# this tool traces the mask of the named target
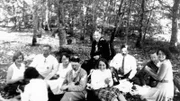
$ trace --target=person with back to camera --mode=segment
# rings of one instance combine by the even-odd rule
[[[86,89],[87,79],[87,74],[85,70],[81,68],[80,61],[80,59],[78,55],[74,55],[70,60],[71,61],[72,69],[73,70],[71,70],[67,73],[64,81],[62,85],[61,90],[65,92],[61,100],[62,101],[80,101],[85,100],[87,93]]]
[[[40,75],[37,70],[33,67],[28,67],[25,71],[24,76],[25,80],[30,82],[26,83],[28,84],[26,86],[25,84],[24,91],[20,90],[21,94],[21,101],[48,101],[48,95],[47,84],[40,76]]]
[[[156,87],[153,87],[149,89],[146,93],[144,91],[140,94],[142,98],[147,100],[148,101],[171,101],[173,100],[174,92],[173,74],[172,69],[172,65],[170,59],[171,59],[171,55],[168,49],[164,48],[161,48],[157,51],[158,57],[161,63],[159,68],[157,72],[158,73],[153,72],[153,71],[150,67],[146,66],[145,69],[145,71],[155,79],[159,82],[158,83]]]
[[[113,83],[111,71],[110,71],[108,62],[104,59],[103,58],[99,59],[99,60],[97,64],[97,68],[99,69],[97,69],[92,72],[91,79],[91,83],[90,85],[92,89],[94,92],[95,96],[96,96],[102,101],[126,101],[126,100],[122,94],[119,90],[118,88],[113,87]]]
[[[6,79],[6,84],[7,84],[4,89],[6,93],[7,91],[9,97],[10,96],[15,96],[20,94],[17,92],[16,91],[17,87],[21,85],[23,85],[23,79],[24,79],[23,77],[25,69],[25,64],[23,63],[24,57],[24,55],[19,51],[18,51],[14,53],[13,58],[13,63],[8,69]]]

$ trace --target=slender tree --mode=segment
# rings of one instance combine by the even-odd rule
[[[33,35],[32,42],[32,46],[35,46],[37,43],[37,39],[38,25],[38,19],[37,10],[37,6],[38,5],[34,4],[33,18]]]
[[[57,17],[58,15],[57,24],[58,22],[57,26],[58,24],[58,29],[59,43],[59,48],[61,49],[63,46],[64,45],[67,43],[66,38],[66,33],[64,29],[64,9],[63,0],[57,0],[57,5],[58,3],[57,7],[58,5],[57,10]]]
[[[140,29],[138,30],[139,34],[136,44],[137,49],[138,48],[142,48],[142,44],[143,34],[143,22],[144,18],[145,6],[145,0],[142,0],[141,5],[141,11],[140,18],[141,16],[140,23]]]
[[[174,0],[174,4],[172,10],[172,31],[170,43],[170,47],[169,47],[172,52],[177,52],[177,46],[178,38],[177,40],[178,36],[178,16],[179,8],[180,0]]]

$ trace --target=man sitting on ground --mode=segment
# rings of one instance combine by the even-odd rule
[[[110,62],[110,67],[115,69],[117,71],[119,78],[123,79],[127,79],[129,80],[133,78],[137,72],[137,65],[136,60],[132,55],[128,54],[128,50],[126,45],[122,45],[121,48],[121,53],[117,53]]]
[[[157,84],[157,80],[156,80],[151,76],[147,74],[144,70],[144,68],[135,76],[138,77],[140,80],[140,85],[142,86],[146,84],[147,85],[152,86],[150,87],[155,87]],[[159,60],[156,52],[154,52],[150,54],[150,58],[151,60],[143,67],[147,66],[149,67],[154,71],[152,72],[157,73],[158,70],[160,65],[160,61]]]
[[[58,69],[58,62],[56,58],[52,55],[50,54],[51,52],[52,47],[49,45],[44,45],[43,48],[43,54],[40,54],[35,57],[30,65],[31,67],[35,67],[40,74],[43,79],[47,79],[47,80],[52,78],[56,73]]]
[[[81,68],[80,61],[79,57],[77,55],[73,56],[70,60],[71,60],[72,67],[72,70],[71,70],[67,73],[63,84],[61,88],[61,90],[65,92],[61,100],[62,101],[77,101],[84,100],[86,96],[87,92],[86,91],[87,78],[87,74],[85,70]]]

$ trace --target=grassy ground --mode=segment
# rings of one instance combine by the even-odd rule
[[[39,45],[32,47],[31,45],[32,33],[24,32],[13,32],[9,33],[7,29],[1,28],[0,29],[0,57],[1,55],[0,60],[0,90],[4,86],[6,73],[8,67],[12,62],[12,56],[14,52],[14,51],[19,50],[23,52],[25,56],[27,56],[31,54],[37,54],[41,52],[43,43],[44,44],[50,44],[52,47],[53,45],[53,51],[57,51],[58,49],[58,38],[56,38],[48,37],[51,35],[46,34],[42,36],[43,37],[38,39],[38,43]],[[156,40],[149,39],[147,40],[145,45],[143,49],[139,49],[135,48],[134,43],[135,45],[135,41],[132,37],[132,39],[130,39],[128,44],[130,45],[130,54],[134,55],[138,61],[139,66],[145,62],[149,60],[148,55],[149,51],[153,50],[151,49],[156,49],[157,47],[167,45],[167,42],[162,42],[158,40],[154,41]],[[80,54],[82,60],[88,59],[89,58],[90,48],[90,43],[85,43],[77,42],[79,43],[65,46],[65,47],[69,48],[76,53]],[[180,55],[178,54],[174,54],[174,58],[172,61],[173,65],[173,69],[175,70],[179,69],[178,67],[180,66],[180,62],[178,62],[180,58]],[[121,44],[123,44],[123,40],[118,38],[116,38],[114,44],[115,42],[115,48],[118,52],[118,50]],[[175,97],[174,101],[179,101],[180,97],[179,93],[178,92],[175,96]]]

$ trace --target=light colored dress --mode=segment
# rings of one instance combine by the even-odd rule
[[[170,61],[168,60],[164,60],[166,61],[163,61],[161,65],[160,68],[165,68],[162,65],[166,65],[167,67],[165,71],[166,72],[164,78],[162,79],[163,81],[158,83],[156,87],[152,88],[149,88],[147,92],[143,90],[143,93],[142,91],[140,95],[143,96],[141,97],[147,99],[147,101],[168,101],[173,98],[174,94],[174,87],[173,78],[172,65]]]
[[[13,64],[9,67],[13,69],[13,74],[11,78],[13,80],[15,80],[19,78],[24,76],[25,66],[22,62],[21,66],[18,68],[15,64],[14,62]]]
[[[59,70],[57,71],[57,75],[59,75],[59,78],[55,80],[48,80],[47,82],[50,87],[50,88],[53,93],[53,94],[57,95],[55,94],[61,94],[64,92],[60,90],[62,85],[62,83],[63,83],[67,73],[68,72],[73,69],[72,68],[72,67],[70,63],[68,64],[67,68],[65,68],[63,67],[63,63],[60,63],[59,66]]]

